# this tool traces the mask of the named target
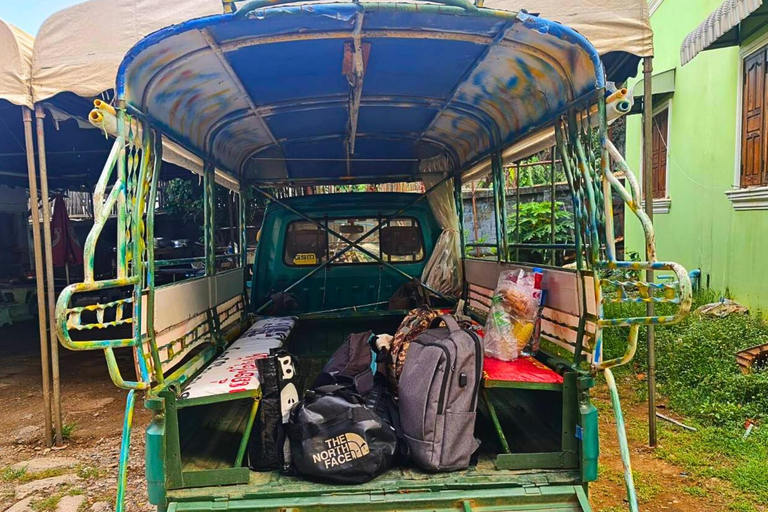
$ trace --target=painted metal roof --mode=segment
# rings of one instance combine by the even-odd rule
[[[479,8],[454,0],[465,7],[409,3],[322,3],[266,7],[257,1],[242,7],[236,13],[196,19],[158,31],[142,40],[128,52],[118,71],[117,96],[186,148],[247,179],[273,183],[298,182],[398,181],[416,178],[419,173],[464,168],[555,118],[569,103],[592,96],[604,85],[603,68],[596,50],[583,36],[564,26],[535,16]]]

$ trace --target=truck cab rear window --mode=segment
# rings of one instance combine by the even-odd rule
[[[390,263],[411,263],[423,261],[424,257],[423,236],[417,219],[405,217],[392,220],[365,238],[364,235],[376,227],[382,221],[377,218],[358,218],[328,219],[327,224],[329,229],[354,242],[358,242],[365,251],[352,247],[340,238],[307,221],[294,221],[287,226],[285,238],[284,262],[290,266],[314,266],[328,261],[346,249],[340,257],[332,261],[331,264],[377,264],[376,256]],[[321,224],[326,222],[323,218],[318,220]]]

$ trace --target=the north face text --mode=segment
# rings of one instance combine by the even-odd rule
[[[318,464],[322,462],[326,469],[336,466],[367,455],[370,451],[368,445],[362,437],[353,433],[347,433],[325,440],[324,442],[326,449],[317,454],[313,454],[313,463]]]

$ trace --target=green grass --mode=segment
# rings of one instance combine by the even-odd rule
[[[715,478],[729,482],[738,493],[731,501],[730,509],[737,511],[755,511],[754,504],[768,504],[768,473],[765,469],[768,454],[768,371],[758,371],[746,375],[741,372],[734,355],[738,350],[768,342],[768,325],[759,313],[747,315],[732,315],[723,319],[703,318],[693,314],[678,325],[656,327],[657,382],[658,402],[665,403],[673,415],[685,415],[685,422],[697,428],[697,432],[688,432],[659,421],[660,443],[657,453],[663,459],[681,466],[696,480]],[[645,333],[641,332],[638,352],[632,364],[617,371],[617,378],[632,387],[622,391],[634,393],[630,400],[645,400],[647,394]],[[627,329],[605,329],[605,359],[624,353]],[[644,305],[607,305],[606,312],[608,317],[637,316],[644,313]],[[718,300],[718,293],[708,292],[695,297],[693,308]],[[628,425],[628,435],[635,438],[648,436],[644,425]],[[685,487],[685,493],[706,497],[709,490],[698,485]],[[750,437],[743,441],[744,423],[748,419],[758,422]],[[647,483],[636,481],[639,495]],[[657,308],[657,314],[668,313],[663,306]]]
[[[78,466],[76,475],[84,479],[98,478],[98,477],[102,476],[102,472],[98,468],[87,466]]]
[[[633,470],[633,478],[638,500],[641,504],[654,502],[655,498],[662,493],[663,488],[659,480],[659,476],[649,471],[643,471]]]
[[[690,486],[684,486],[683,489],[684,492],[692,496],[703,498],[708,496],[708,491],[702,487],[695,485]]]
[[[26,475],[27,471],[26,466],[19,469],[15,469],[9,466],[2,469],[0,473],[0,480],[7,482],[17,481],[21,479]]]
[[[30,504],[32,509],[38,512],[52,512],[56,510],[58,504],[61,499],[61,495],[55,494],[57,495],[49,496],[49,497],[34,501]]]

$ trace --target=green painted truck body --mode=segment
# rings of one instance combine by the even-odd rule
[[[476,465],[465,471],[433,475],[413,467],[396,467],[367,484],[342,486],[317,484],[278,472],[251,472],[245,467],[232,467],[238,439],[222,437],[221,432],[242,432],[248,412],[247,405],[236,401],[180,409],[174,392],[161,393],[157,399],[146,401],[146,407],[165,413],[156,414],[146,433],[146,467],[150,499],[161,509],[184,511],[221,510],[340,510],[357,511],[432,510],[589,510],[586,498],[587,482],[597,478],[597,416],[588,394],[594,380],[565,360],[540,352],[539,360],[564,374],[564,384],[506,383],[491,389],[495,413],[500,418],[512,453],[504,453],[485,400],[481,402],[477,433],[483,443]],[[306,280],[297,293],[299,320],[286,347],[299,358],[298,371],[305,383],[311,381],[327,359],[350,333],[366,330],[393,333],[407,311],[387,310],[386,304],[368,308],[344,308],[388,298],[406,279],[376,263],[330,264],[326,275]],[[285,256],[287,227],[301,218],[274,202],[265,213],[253,268],[252,303],[254,310],[307,271],[290,264]],[[313,218],[353,219],[386,217],[409,204],[417,195],[397,193],[359,193],[332,195],[314,195],[284,200],[288,205]],[[440,232],[426,200],[403,211],[401,218],[415,219],[421,231],[425,255],[421,262],[401,265],[407,272],[419,276]],[[334,301],[320,305],[323,295],[335,295]]]
[[[386,301],[407,278],[376,262],[357,264],[333,264],[309,279],[292,292],[299,300],[299,313],[303,313],[355,306]],[[276,205],[266,210],[253,268],[253,275],[251,303],[258,307],[266,301],[270,295],[288,287],[307,272],[307,265],[286,265],[286,232],[291,223],[303,221],[301,217]],[[292,198],[289,202],[292,207],[322,223],[326,220],[369,219],[373,224],[408,205],[415,196],[407,193],[352,193],[348,194],[325,194],[320,197],[314,195]],[[395,262],[396,266],[409,275],[420,276],[438,237],[442,231],[436,222],[427,201],[422,201],[413,206],[401,215],[402,219],[413,219],[421,229],[424,254],[415,262]]]

